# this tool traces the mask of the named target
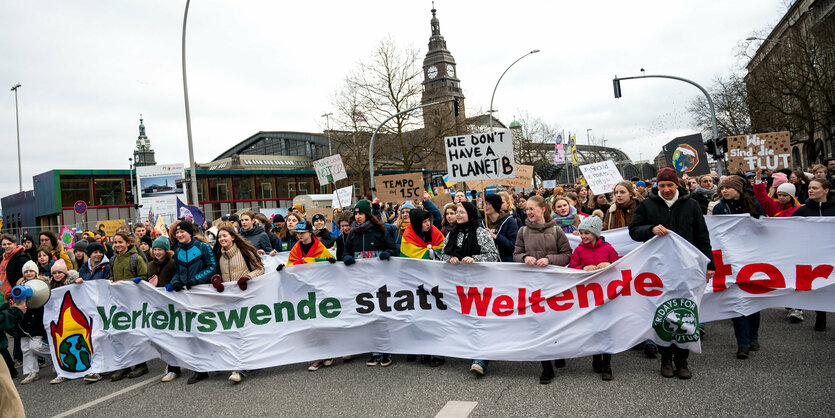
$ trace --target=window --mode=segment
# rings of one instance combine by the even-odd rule
[[[254,197],[253,176],[240,175],[242,176],[234,176],[233,178],[235,194],[235,200],[254,200],[255,196]]]
[[[297,195],[295,179],[292,175],[288,177],[283,177],[278,179],[278,184],[276,189],[278,192],[278,198],[293,198]]]
[[[211,194],[210,199],[213,201],[226,201],[231,200],[230,191],[231,193],[232,183],[229,177],[222,176],[224,177],[219,176],[217,177],[210,177],[209,181]]]
[[[198,200],[202,202],[209,200],[209,196],[207,195],[208,187],[209,189],[208,182],[209,182],[207,178],[198,178],[197,185],[198,196]]]
[[[256,176],[255,180],[257,185],[258,191],[258,199],[270,199],[275,198],[275,178],[271,176]]]
[[[80,200],[83,201],[89,205],[92,200],[92,178],[60,178],[61,200],[61,206],[66,207],[73,206],[75,202]]]
[[[125,205],[125,182],[124,178],[95,178],[95,186],[96,206],[102,206]]]

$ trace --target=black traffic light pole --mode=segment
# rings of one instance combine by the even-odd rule
[[[377,127],[372,135],[369,147],[369,159],[370,183],[372,194],[372,198],[376,197],[375,177],[374,173],[373,154],[375,138],[378,132],[387,122],[396,117],[424,107],[432,106],[445,103],[453,102],[453,112],[455,117],[457,117],[459,113],[458,108],[458,102],[457,98],[440,101],[426,104],[414,107],[400,112],[391,116],[385,120]]]
[[[643,76],[623,77],[620,78],[616,76],[613,80],[614,94],[616,99],[621,97],[620,81],[625,80],[647,78],[661,78],[672,79],[682,81],[697,87],[706,96],[711,114],[713,136],[712,141],[715,148],[718,136],[718,132],[716,118],[715,109],[713,101],[706,89],[705,89],[696,82],[680,77],[668,75],[641,75]],[[723,175],[724,167],[724,163],[722,159],[716,159],[717,165],[717,172],[719,176]]]

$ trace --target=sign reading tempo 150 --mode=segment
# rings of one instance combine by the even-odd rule
[[[507,179],[516,177],[516,165],[514,161],[512,136],[510,131],[506,129],[501,129],[485,133],[476,133],[457,136],[446,137],[445,142],[447,165],[449,177],[448,181],[453,182],[480,180]]]

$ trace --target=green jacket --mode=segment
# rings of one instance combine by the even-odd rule
[[[134,245],[130,245],[127,251],[123,254],[115,254],[111,262],[111,281],[119,281],[132,280],[138,276],[147,281],[148,275],[147,264]],[[135,260],[135,270],[131,270],[131,261],[132,255]]]
[[[2,333],[10,330],[22,321],[24,314],[19,308],[10,308],[9,303],[3,303],[0,307],[0,350],[5,350],[8,346],[8,339]]]

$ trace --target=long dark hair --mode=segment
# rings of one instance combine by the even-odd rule
[[[235,229],[229,226],[221,226],[217,232],[218,238],[215,243],[213,248],[213,252],[216,260],[219,260],[222,253],[222,247],[219,241],[219,234],[223,231],[229,233],[233,240],[233,244],[237,246],[242,256],[246,258],[249,262],[250,271],[264,267],[260,257],[257,253],[257,249],[253,246],[245,239],[238,234]]]
[[[52,246],[52,250],[58,251],[60,253],[61,248],[59,248],[57,235],[53,232],[48,230],[44,230],[39,233],[39,236],[45,236],[49,239]]]
[[[372,214],[366,214],[366,221],[370,222],[373,225],[372,228],[377,229],[383,232],[386,232],[385,226],[382,223],[377,217]]]

